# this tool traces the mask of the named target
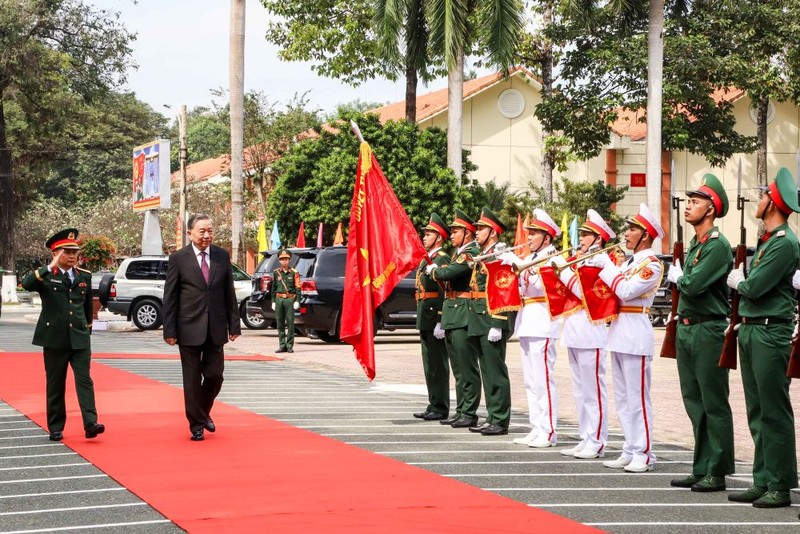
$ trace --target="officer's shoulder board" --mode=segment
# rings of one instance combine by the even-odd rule
[[[786,231],[785,230],[781,230],[777,232],[776,231],[775,237],[783,237],[786,235]]]
[[[91,271],[78,267],[75,267],[75,269],[79,271],[84,273],[91,274]]]
[[[719,234],[720,235],[718,231],[716,231],[711,234],[710,233],[709,239],[715,239],[719,238]]]
[[[294,268],[290,268],[292,273],[299,274],[299,272]]]
[[[442,256],[448,256],[445,252],[440,249],[437,254],[437,255],[441,257]]]

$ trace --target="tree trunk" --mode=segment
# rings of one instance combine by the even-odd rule
[[[757,108],[757,135],[758,145],[756,155],[757,155],[756,170],[757,184],[760,186],[766,186],[768,182],[767,171],[767,119],[769,107],[769,99],[755,101]]]
[[[544,37],[543,42],[541,58],[542,96],[543,101],[547,101],[551,97],[553,88],[553,49],[552,42],[548,39]],[[553,198],[553,170],[555,159],[554,151],[546,148],[546,142],[551,133],[543,128],[542,135],[542,186],[545,192],[547,201],[551,202]],[[553,22],[553,5],[552,1],[546,1],[543,6],[543,33]]]
[[[462,45],[456,55],[456,64],[449,70],[448,77],[448,148],[447,161],[448,165],[454,172],[460,183],[463,171],[462,154],[462,126],[463,104],[463,82],[464,50]]]
[[[416,68],[407,57],[406,64],[406,80],[405,103],[405,116],[406,120],[412,123],[416,123],[416,97],[418,81],[418,77]]]
[[[664,4],[663,0],[651,0],[649,6],[648,41],[648,70],[647,115],[646,166],[647,194],[647,204],[657,221],[661,220],[661,192],[662,126],[662,87],[663,65],[663,38]],[[661,250],[661,239],[655,239],[653,247],[657,252]]]
[[[245,26],[245,0],[231,0],[229,75],[231,136],[231,218],[232,254],[233,261],[240,265],[244,265],[244,251],[242,246],[243,226],[243,118],[244,84],[244,48]]]
[[[0,245],[0,268],[10,271],[15,271],[14,211],[14,191],[13,166],[10,148],[7,143],[6,126],[4,111],[3,90],[0,88]]]

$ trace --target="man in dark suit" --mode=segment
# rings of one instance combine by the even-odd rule
[[[210,411],[223,383],[224,355],[223,345],[229,340],[234,341],[241,333],[240,319],[234,290],[232,269],[228,252],[211,244],[213,236],[213,223],[207,215],[197,214],[188,219],[188,235],[192,243],[170,255],[164,293],[164,339],[170,345],[178,344],[180,350],[186,415],[188,419],[193,441],[204,440],[204,429],[214,433],[216,426],[210,416]]]
[[[43,347],[46,378],[47,418],[51,441],[61,441],[66,420],[65,389],[68,366],[72,365],[77,395],[85,431],[85,438],[93,438],[105,431],[104,425],[98,423],[93,384],[90,374],[92,310],[91,272],[75,267],[80,246],[77,241],[78,229],[71,228],[60,231],[47,240],[46,247],[51,250],[52,258],[50,264],[28,273],[21,283],[26,290],[38,292],[41,296],[42,308],[33,338],[33,344]]]

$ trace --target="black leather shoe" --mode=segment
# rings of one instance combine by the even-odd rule
[[[204,432],[203,428],[198,430],[192,431],[191,440],[194,441],[200,441],[204,440]]]
[[[212,433],[216,431],[215,423],[213,421],[209,416],[204,426],[205,430],[207,430]]]
[[[294,353],[293,349],[292,348],[288,348],[286,352],[290,353]]]
[[[85,438],[90,439],[94,438],[98,435],[104,433],[105,429],[104,425],[95,422],[89,425],[85,429]]]
[[[440,424],[445,425],[451,425],[461,418],[460,414],[457,413],[452,416],[445,419],[439,421]]]
[[[482,433],[485,429],[487,429],[494,426],[487,422],[484,422],[482,425],[478,426],[470,426],[469,429],[470,432]]]
[[[52,441],[62,441],[63,439],[63,435],[62,431],[56,431],[50,433],[49,438]]]
[[[468,428],[477,426],[478,418],[476,417],[472,417],[462,416],[450,425],[454,428]]]
[[[421,419],[425,419],[425,417],[431,413],[430,411],[426,410],[422,412],[419,412],[415,413],[412,415],[416,418]]]
[[[287,352],[287,349],[283,348],[280,348],[275,351],[276,355],[278,353],[282,353]]]
[[[508,434],[508,428],[505,426],[493,424],[481,430],[481,434],[485,436],[495,436],[504,435]]]
[[[681,479],[675,479],[671,480],[670,484],[672,487],[685,488],[691,488],[695,484],[701,481],[704,477],[704,475],[699,475],[693,474]]]
[[[429,421],[436,421],[443,420],[447,418],[447,414],[431,411],[423,417],[424,420]]]

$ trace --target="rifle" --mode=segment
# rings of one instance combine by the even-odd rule
[[[740,294],[734,289],[732,295],[731,315],[729,328],[726,331],[722,350],[717,367],[736,370],[737,368],[737,329],[741,319],[739,315]],[[741,191],[742,179],[742,168],[741,159],[739,160],[737,194],[737,208],[740,212],[740,242],[735,251],[734,268],[746,265],[747,250],[746,249],[746,230],[744,220],[744,206],[747,201],[742,195]]]
[[[800,378],[800,336],[799,336],[792,340],[792,348],[787,369],[786,376],[790,378]],[[800,151],[798,151],[796,158],[796,169],[797,173],[795,177],[796,180],[800,180]],[[798,305],[800,305],[800,294],[798,297]]]
[[[676,358],[677,315],[680,296],[677,284],[671,283],[671,310],[670,319],[667,323],[660,356],[666,358]],[[674,265],[679,261],[681,265],[684,263],[684,253],[683,230],[680,220],[680,203],[684,200],[674,195],[671,197],[672,207],[675,211],[676,219],[676,230],[677,234],[673,249],[672,260]]]

